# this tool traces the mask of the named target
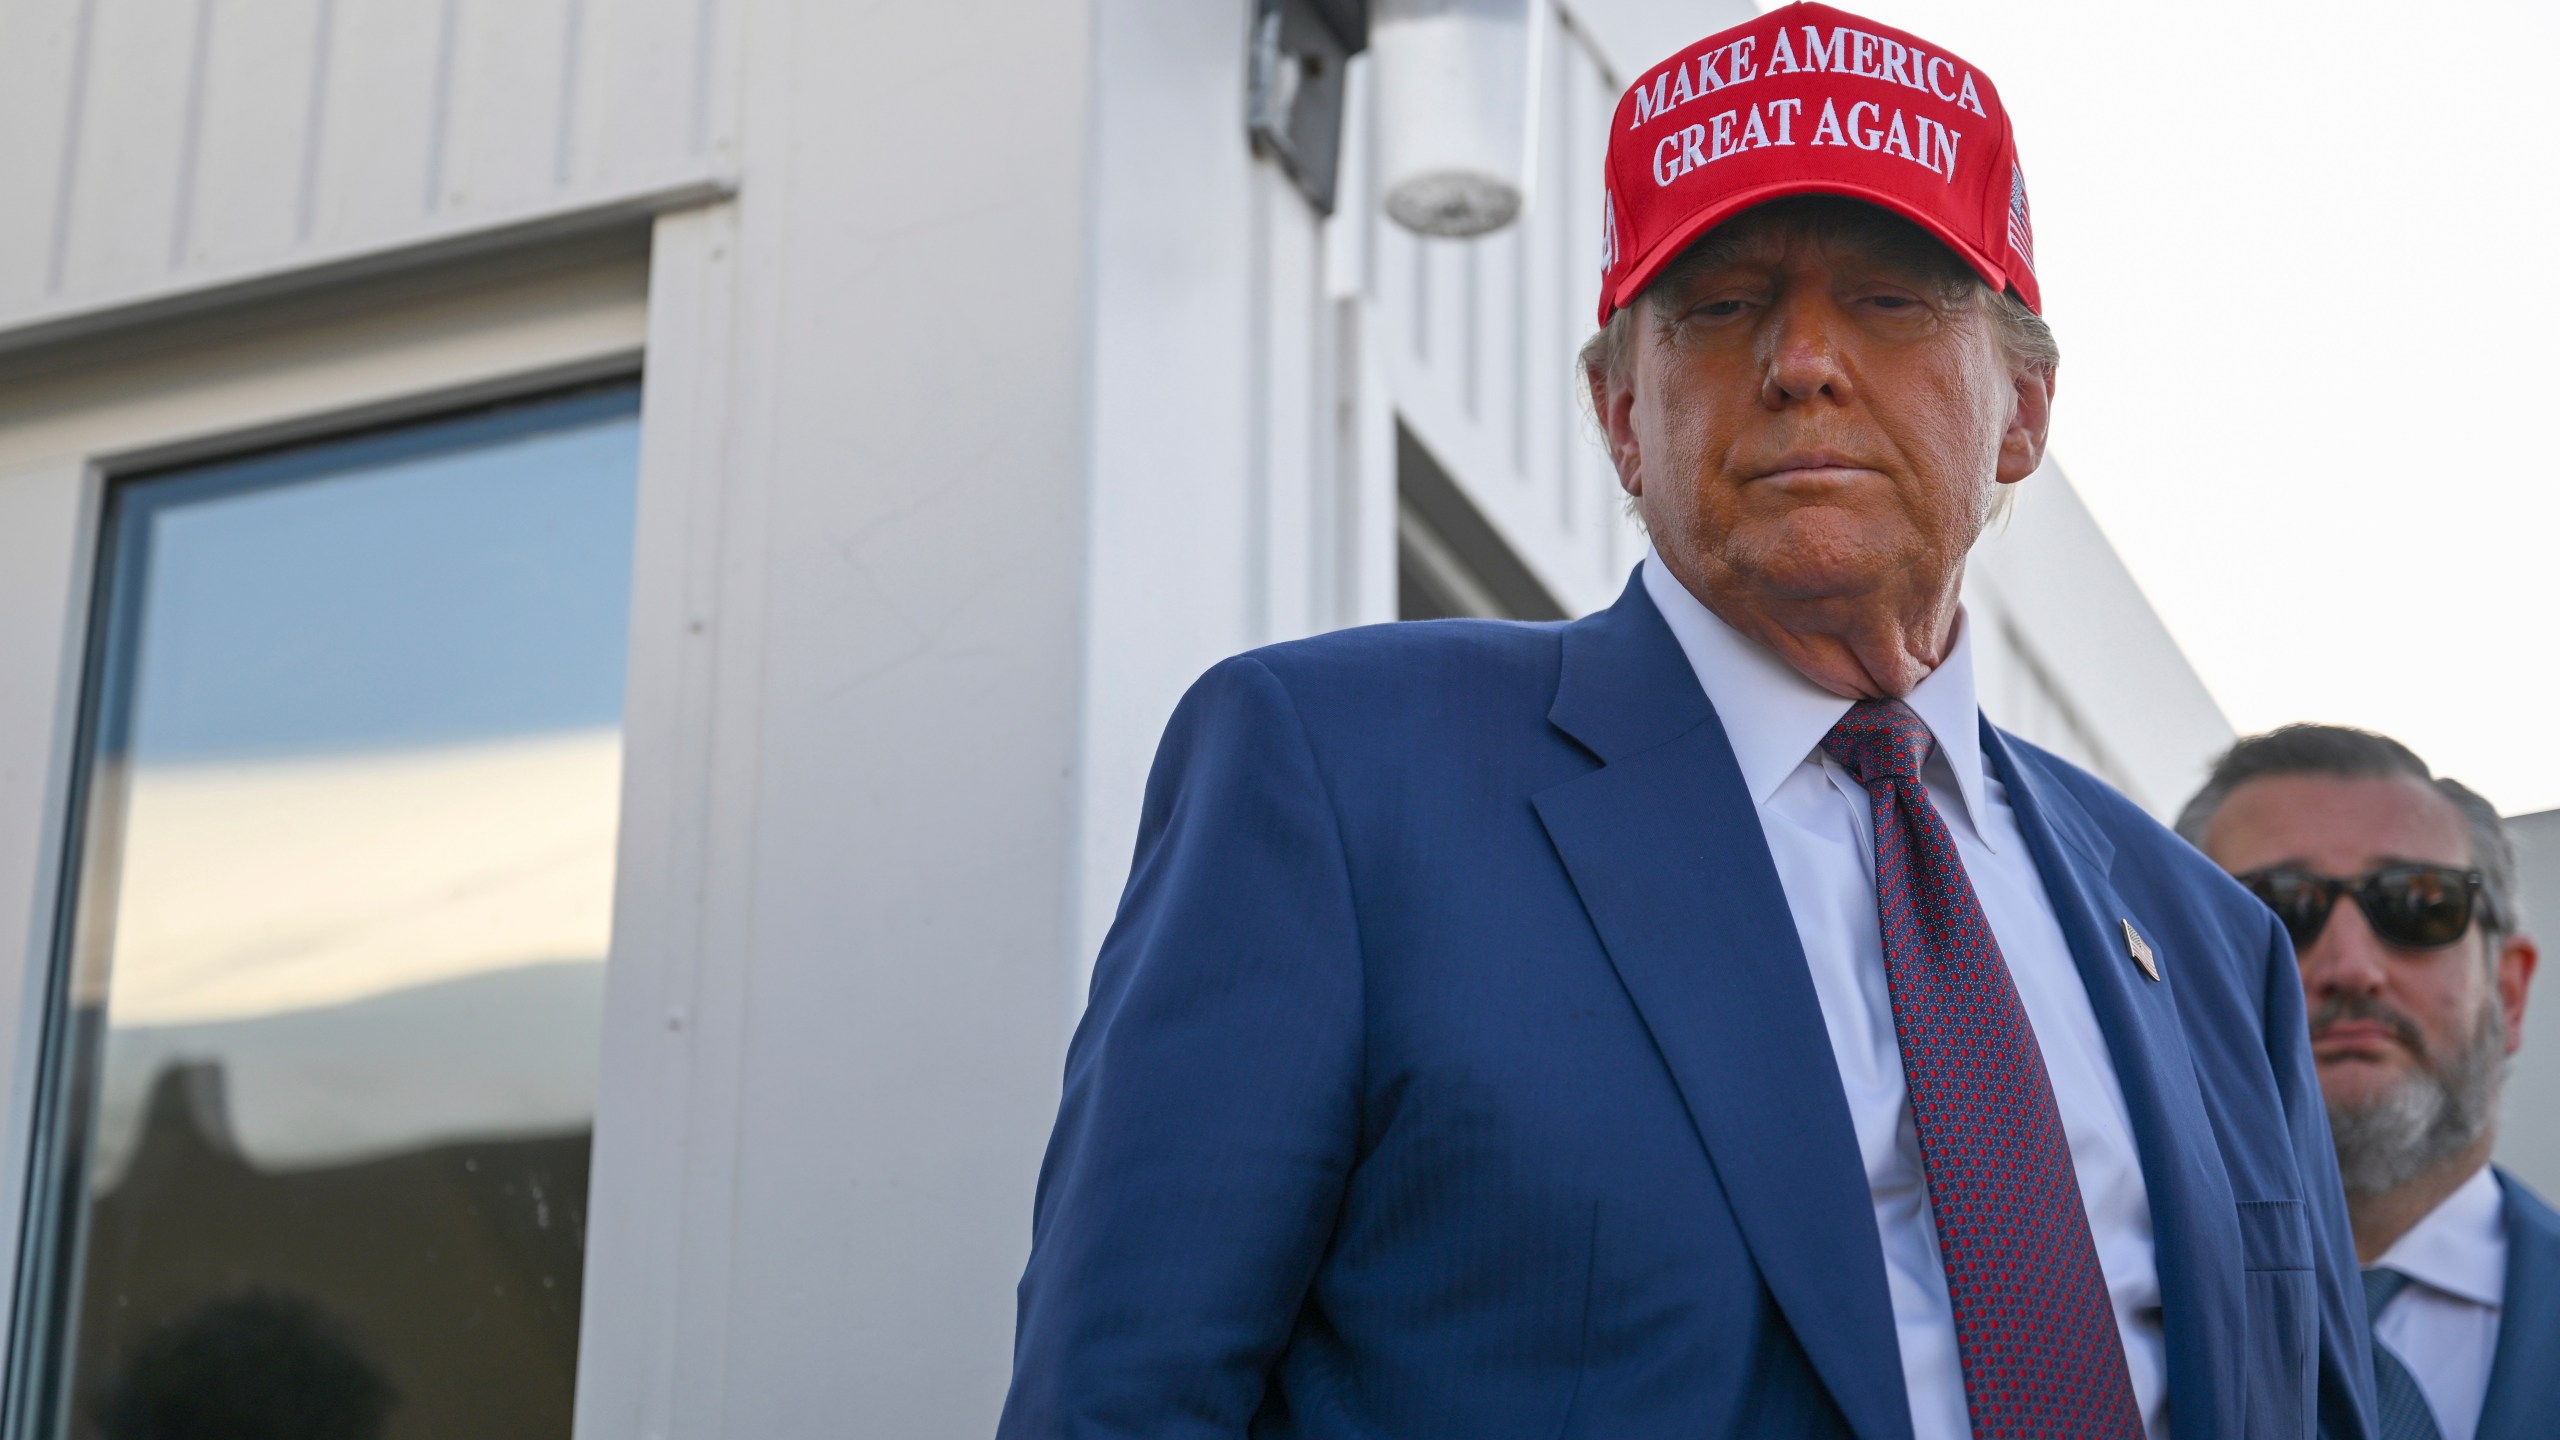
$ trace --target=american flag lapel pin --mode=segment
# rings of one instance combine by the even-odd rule
[[[2121,921],[2130,957],[2147,979],[2157,982],[2160,978],[2152,949],[2127,918]]]

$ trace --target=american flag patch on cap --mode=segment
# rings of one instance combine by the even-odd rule
[[[2035,272],[2035,264],[2029,206],[2022,168],[2013,161],[2012,172],[2012,187],[2007,234],[2009,244],[2018,254],[2031,275]]]

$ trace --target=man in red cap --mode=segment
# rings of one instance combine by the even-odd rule
[[[1611,125],[1601,324],[1584,357],[1605,443],[1655,545],[1613,608],[1563,627],[1456,621],[1345,632],[1238,656],[1203,677],[1167,728],[1122,909],[1101,953],[1041,1185],[1003,1436],[1296,1437],[2294,1437],[2372,1434],[2363,1306],[2287,937],[2263,905],[2100,781],[1982,721],[1959,597],[1965,559],[2003,492],[2040,464],[2058,356],[2040,317],[2024,178],[1998,94],[1977,68],[1921,39],[1818,5],[1794,5],[1706,39],[1637,79]]]

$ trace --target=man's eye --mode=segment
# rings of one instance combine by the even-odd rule
[[[1729,318],[1740,313],[1745,306],[1745,302],[1733,299],[1723,299],[1704,302],[1697,307],[1696,313],[1711,318]]]

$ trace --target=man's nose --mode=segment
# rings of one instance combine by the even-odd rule
[[[2387,975],[2385,949],[2356,904],[2342,896],[2335,904],[2320,931],[2300,956],[2306,991],[2311,994],[2371,995],[2379,992]]]
[[[1849,387],[1842,356],[1840,327],[1845,318],[1824,298],[1786,296],[1773,306],[1761,334],[1762,404],[1773,410],[1819,398],[1846,399]]]

